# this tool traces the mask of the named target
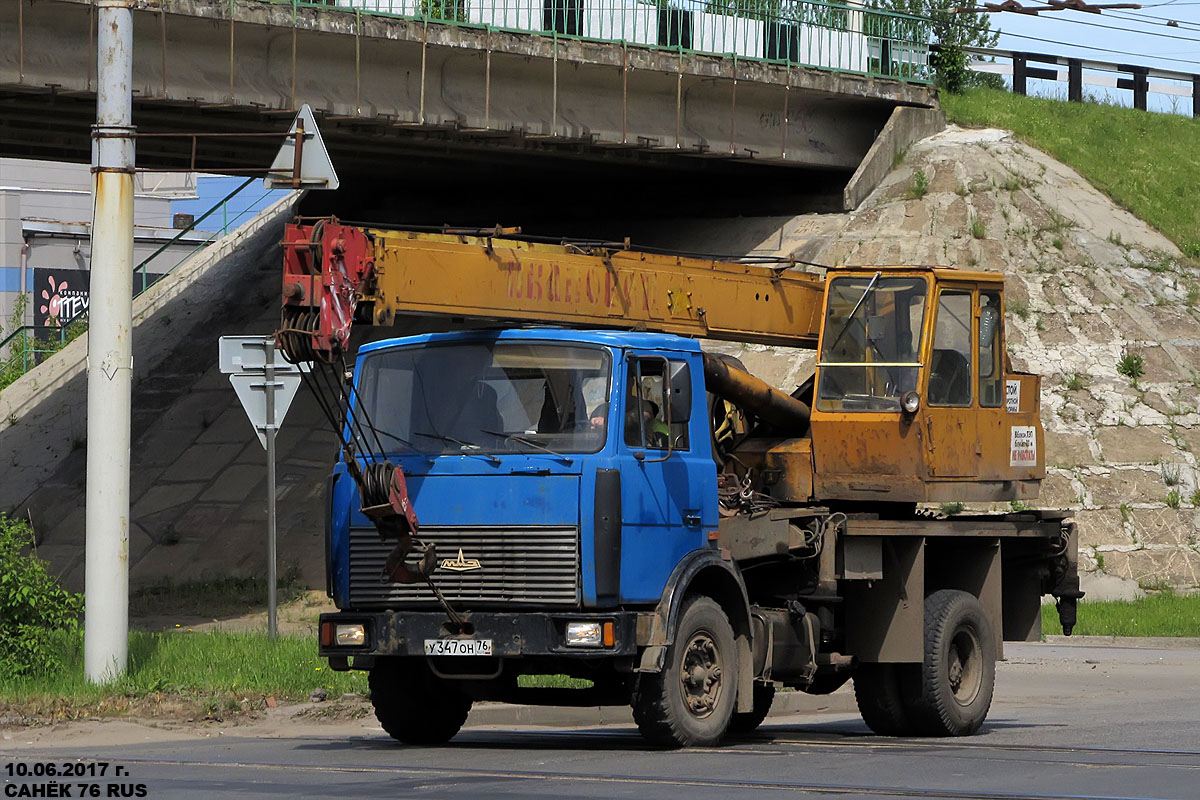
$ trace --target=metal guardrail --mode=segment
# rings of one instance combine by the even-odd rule
[[[87,330],[87,313],[86,309],[68,320],[54,325],[24,325],[16,328],[0,342],[0,353],[8,349],[8,354],[0,358],[0,389],[12,382]],[[242,210],[230,217],[228,213],[228,203],[259,178],[250,177],[162,245],[133,269],[135,280],[140,273],[140,285],[134,293],[135,299],[153,284],[148,275],[150,263],[207,218],[221,210],[223,221],[221,227],[196,244],[161,274],[168,274],[199,251],[234,228],[236,223],[275,190],[268,190]]]
[[[1133,108],[1147,111],[1148,95],[1159,94],[1169,97],[1173,106],[1182,98],[1191,99],[1191,116],[1200,119],[1200,75],[1158,68],[1018,51],[968,47],[963,49],[975,59],[968,64],[970,68],[978,72],[1010,76],[1014,94],[1027,95],[1029,79],[1067,82],[1067,100],[1075,102],[1084,101],[1084,85],[1132,91]]]
[[[337,8],[361,14],[403,18],[425,22],[545,36],[560,39],[581,39],[668,50],[682,54],[703,54],[892,78],[919,83],[931,83],[930,20],[906,14],[818,0],[670,0],[470,0],[267,0],[292,5],[294,11],[302,7]]]

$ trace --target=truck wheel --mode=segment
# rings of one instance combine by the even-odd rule
[[[925,599],[925,655],[916,689],[907,705],[908,714],[920,734],[930,736],[962,736],[972,734],[980,728],[989,710],[994,688],[996,652],[994,635],[984,607],[973,594],[957,590],[940,590]]]
[[[753,693],[753,710],[749,712],[733,712],[728,728],[728,733],[736,735],[744,735],[753,732],[765,719],[772,705],[775,694],[775,686],[770,683],[763,683],[755,682]]]
[[[862,719],[873,732],[887,736],[904,736],[913,734],[914,729],[906,710],[901,686],[908,681],[906,671],[912,670],[917,665],[882,663],[865,663],[860,665],[854,673],[853,680],[855,697]]]
[[[634,718],[642,735],[654,743],[669,746],[704,746],[718,743],[726,731],[735,706],[738,681],[738,662],[734,634],[726,615],[717,603],[705,596],[689,599],[683,610],[673,644],[667,649],[665,668],[659,673],[642,675],[635,689],[632,704]]]
[[[369,673],[368,680],[372,704],[378,721],[389,735],[405,744],[422,745],[443,744],[451,739],[460,729],[466,719],[472,704],[471,698],[452,682],[436,677],[421,659],[399,659],[380,660]]]

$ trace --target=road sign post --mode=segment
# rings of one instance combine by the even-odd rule
[[[301,371],[306,366],[277,361],[274,339],[261,336],[223,336],[219,343],[219,358],[221,371],[227,374],[249,419],[266,451],[267,471],[267,518],[268,632],[271,638],[277,637],[277,586],[276,435],[301,381]]]

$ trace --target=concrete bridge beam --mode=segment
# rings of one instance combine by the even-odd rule
[[[725,159],[853,173],[896,106],[931,107],[937,102],[929,86],[752,60],[684,53],[618,43],[565,39],[354,13],[342,9],[302,7],[244,0],[163,0],[158,6],[135,12],[135,81],[139,130],[272,130],[301,103],[309,103],[350,140],[404,139],[418,151],[462,147],[537,149],[552,159],[656,156],[686,165],[701,159]],[[9,113],[0,125],[0,149],[59,150],[63,157],[78,157],[87,133],[53,131],[52,115],[94,91],[94,18],[87,0],[20,0],[0,6],[0,38],[20,45],[0,50],[0,101]],[[139,164],[178,166],[187,149],[185,143],[139,142]],[[201,157],[249,162],[260,156],[250,143],[202,146]]]

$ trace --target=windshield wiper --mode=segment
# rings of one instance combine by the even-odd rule
[[[409,441],[395,434],[378,427],[374,427],[373,431],[382,436],[392,439],[416,453],[429,459],[430,455],[422,451]]]
[[[456,444],[469,451],[481,451],[480,446],[463,440],[441,434],[437,434],[415,431],[413,435],[439,440],[445,443],[451,443]],[[481,452],[470,452],[469,454],[483,456],[493,463],[500,464],[501,460],[492,454]]]
[[[573,459],[548,447],[517,434],[507,434],[499,432],[481,429],[483,433],[503,438],[506,441],[515,441],[543,451],[562,459],[565,463],[569,464],[573,463]]]
[[[831,352],[841,340],[842,336],[846,333],[866,298],[874,289],[882,273],[878,270],[873,276],[848,317],[846,322],[840,330],[837,336],[831,344],[825,350],[825,352]]]

